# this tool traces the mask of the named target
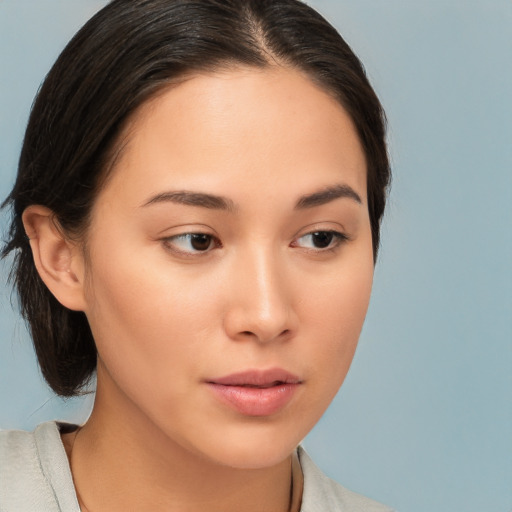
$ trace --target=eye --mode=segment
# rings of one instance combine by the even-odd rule
[[[205,233],[185,233],[177,235],[165,239],[164,243],[167,248],[176,252],[191,255],[208,252],[213,249],[220,246],[220,241],[213,236]]]
[[[295,247],[299,247],[312,250],[333,250],[340,246],[344,242],[348,240],[348,238],[345,234],[335,231],[316,231],[304,235],[298,238],[292,245]]]

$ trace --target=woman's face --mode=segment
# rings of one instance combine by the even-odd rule
[[[373,271],[372,242],[367,204],[365,158],[352,122],[340,104],[297,71],[277,67],[265,70],[245,68],[194,77],[160,95],[141,107],[127,131],[127,142],[94,206],[87,243],[85,309],[98,348],[98,412],[134,426],[144,425],[165,442],[223,465],[249,468],[266,467],[284,460],[320,418],[341,385],[351,362],[369,302]]]

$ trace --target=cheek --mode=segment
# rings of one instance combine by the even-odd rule
[[[207,291],[208,283],[190,282],[182,272],[172,272],[168,263],[135,254],[125,251],[119,259],[114,253],[109,253],[109,261],[98,254],[96,260],[104,263],[92,269],[88,297],[89,310],[87,314],[100,357],[113,373],[124,380],[131,375],[151,376],[153,387],[160,379],[167,380],[171,370],[169,366],[191,367],[195,364],[199,341],[207,335],[204,331],[213,329],[215,296]],[[179,374],[174,373],[175,378],[179,379]],[[163,366],[162,371],[156,371]]]
[[[349,262],[338,272],[334,272],[326,282],[316,288],[316,293],[309,294],[307,300],[310,322],[304,326],[310,331],[305,333],[306,337],[316,342],[311,345],[310,364],[323,369],[322,379],[326,387],[332,388],[331,392],[333,397],[345,377],[353,358],[369,304],[373,278],[373,260],[368,258],[364,252],[361,257]]]

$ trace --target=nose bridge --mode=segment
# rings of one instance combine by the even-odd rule
[[[292,306],[287,288],[286,273],[283,262],[272,248],[264,244],[254,244],[240,255],[236,263],[236,285],[238,289],[233,295],[233,301],[230,316],[230,330],[232,335],[237,336],[253,335],[260,341],[269,341],[292,329]]]

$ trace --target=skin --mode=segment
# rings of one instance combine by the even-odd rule
[[[96,200],[84,250],[64,237],[51,220],[51,213],[39,206],[30,207],[23,216],[39,272],[55,296],[67,307],[86,312],[98,349],[97,396],[92,416],[75,437],[64,438],[70,454],[73,477],[85,508],[92,510],[239,511],[287,511],[289,503],[292,452],[322,415],[343,382],[351,363],[369,302],[373,273],[372,243],[366,196],[366,162],[353,124],[340,104],[299,72],[278,66],[266,69],[240,69],[196,76],[148,101],[134,116],[126,133],[126,146]],[[282,368],[301,378],[292,399],[278,412],[264,416],[247,416],[225,405],[212,393],[205,381],[242,371]],[[163,200],[162,194],[179,190],[225,197],[227,210]],[[328,189],[343,190],[342,197],[324,197],[320,205],[296,208],[302,198]],[[202,251],[195,250],[187,233],[204,233]],[[317,242],[327,236],[328,246],[319,248]]]

